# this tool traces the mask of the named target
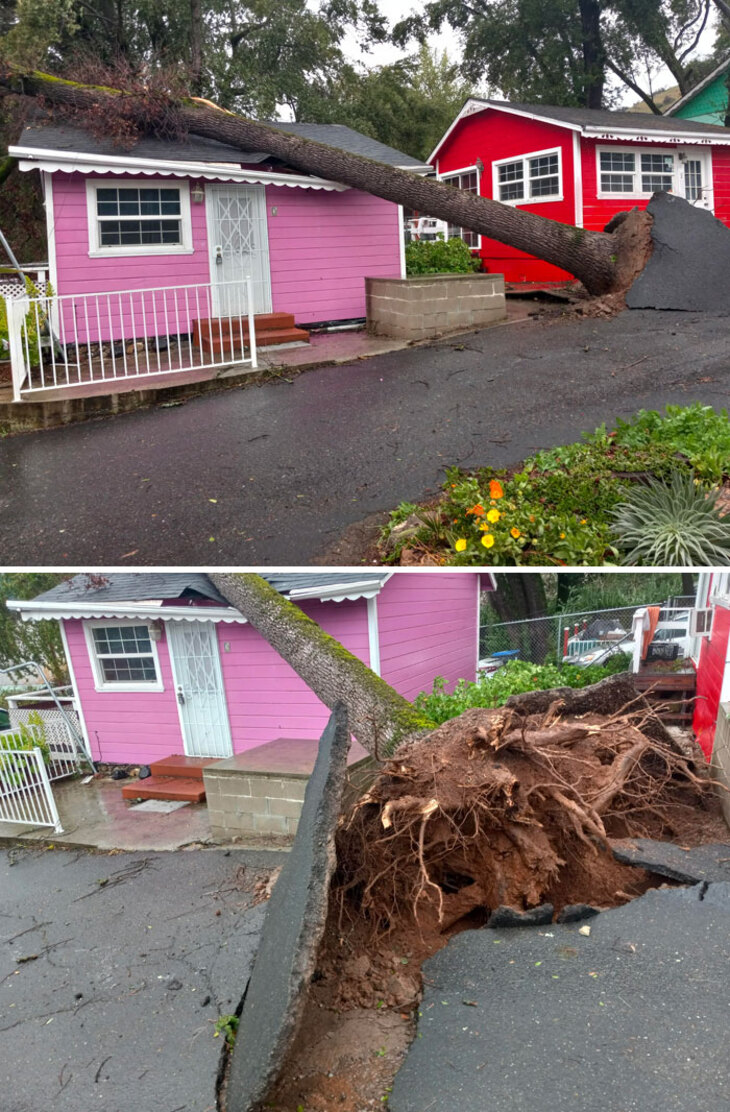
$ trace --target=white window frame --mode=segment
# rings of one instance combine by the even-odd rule
[[[564,185],[562,151],[562,147],[555,147],[547,149],[529,152],[523,155],[518,155],[492,161],[492,197],[501,204],[512,207],[524,206],[550,202],[564,201]],[[499,167],[521,161],[523,165],[523,181],[525,188],[529,188],[530,177],[529,172],[529,164],[532,159],[556,154],[558,158],[558,192],[554,194],[531,197],[527,196],[518,199],[500,200]]]
[[[466,174],[475,173],[477,180],[477,189],[476,196],[481,196],[481,172],[476,164],[448,171],[438,175],[438,180],[448,184],[450,179]],[[468,245],[470,250],[477,251],[481,250],[482,240],[482,235],[476,232],[478,241],[477,245]],[[448,221],[447,223],[447,238],[458,238],[456,237],[448,237]]]
[[[710,603],[718,604],[726,608],[730,608],[730,572],[717,572],[716,570],[713,574],[712,587],[710,597]]]
[[[156,676],[155,681],[137,681],[125,682],[105,680],[93,637],[93,628],[113,628],[145,626],[149,629],[149,622],[142,619],[109,619],[84,621],[84,631],[96,692],[125,692],[129,693],[150,692],[163,692],[164,688],[156,642],[150,634],[151,655],[154,661]]]
[[[673,158],[672,193],[680,196],[684,195],[680,186],[679,175],[680,168],[679,149],[672,147],[659,147],[639,145],[610,145],[596,147],[597,198],[611,200],[632,198],[641,199],[650,198],[655,191],[644,191],[639,188],[642,176],[641,163],[641,154],[666,156],[670,154]],[[635,158],[635,167],[633,173],[634,188],[629,192],[606,192],[601,189],[601,153],[608,153],[633,154]]]
[[[90,178],[86,182],[89,258],[149,256],[190,254],[194,252],[192,229],[189,180],[183,179],[162,180],[153,178],[131,179],[116,177],[112,178]],[[123,245],[108,247],[101,247],[99,231],[100,226],[97,211],[97,190],[106,188],[176,188],[180,190],[180,215],[182,244],[161,244]]]

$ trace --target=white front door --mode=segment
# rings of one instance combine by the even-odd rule
[[[710,211],[714,211],[712,171],[712,160],[710,152],[701,148],[687,148],[679,152],[679,182],[682,196],[696,207],[706,208]]]
[[[167,636],[184,745],[184,755],[195,757],[225,758],[232,755],[232,743],[215,626],[214,622],[183,621],[166,623]]]
[[[272,306],[265,188],[261,185],[217,184],[206,185],[206,210],[213,290],[213,311],[216,316],[238,315],[248,313],[244,287],[240,283],[243,278],[250,277],[252,281],[254,313],[270,313]]]

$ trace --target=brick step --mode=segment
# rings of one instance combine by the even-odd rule
[[[295,328],[287,329],[257,332],[256,337],[257,347],[273,346],[279,344],[298,342],[310,342],[310,335],[306,330]],[[203,336],[198,339],[194,338],[194,343],[201,351],[218,354],[231,352],[231,338],[209,337]],[[233,352],[241,351],[240,337],[233,336]],[[244,336],[244,345],[246,345],[248,337]]]
[[[203,768],[215,763],[217,759],[197,757],[191,757],[177,754],[173,754],[157,761],[151,762],[149,766],[153,776],[176,777],[191,779],[203,780]]]
[[[656,675],[639,673],[633,677],[635,685],[639,690],[645,690],[651,688],[658,692],[675,691],[695,691],[697,682],[696,673],[666,674]]]
[[[200,780],[192,778],[151,776],[143,780],[124,785],[122,789],[122,797],[129,800],[134,799],[152,799],[203,803],[206,795],[205,788]]]
[[[242,328],[244,336],[248,336],[249,328],[247,315],[241,319],[224,316],[220,318],[205,318],[194,321],[194,335],[219,337],[230,335],[232,330],[237,335]],[[256,314],[254,318],[255,330],[259,332],[278,330],[287,330],[295,327],[295,318],[293,314],[279,312],[267,314]]]

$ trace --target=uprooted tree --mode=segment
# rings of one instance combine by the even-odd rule
[[[618,903],[642,891],[647,878],[612,859],[610,838],[636,836],[688,838],[698,809],[713,812],[710,784],[673,740],[625,673],[583,690],[562,689],[514,696],[501,709],[472,709],[435,729],[404,699],[257,575],[211,574],[214,584],[330,707],[343,701],[349,710],[352,733],[382,762],[378,777],[345,818],[338,833],[337,916],[347,911],[375,932],[419,929],[432,942],[462,923],[476,920],[502,904],[523,910],[547,900],[559,906],[588,899],[604,904]]]
[[[611,234],[591,231],[564,224],[456,189],[452,186],[259,123],[192,99],[183,99],[142,87],[126,90],[80,84],[37,72],[24,72],[0,60],[0,93],[39,100],[52,110],[74,117],[98,133],[116,135],[121,120],[126,134],[191,134],[213,139],[244,151],[261,149],[295,169],[320,176],[464,227],[557,265],[579,279],[591,295],[626,290],[643,267],[651,251],[650,216],[635,209]]]

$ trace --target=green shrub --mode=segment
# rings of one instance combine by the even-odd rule
[[[39,358],[39,331],[42,335],[48,318],[50,299],[54,296],[50,281],[47,285],[45,309],[39,304],[37,315],[34,306],[29,310],[25,318],[25,334],[27,341],[27,351],[30,358],[31,364],[35,365]],[[6,303],[4,298],[0,297],[0,350],[6,354],[9,350],[9,334]],[[40,291],[26,274],[25,279],[26,295],[31,298],[41,298]]]
[[[454,238],[447,241],[441,239],[434,241],[419,240],[407,244],[405,250],[407,276],[429,274],[458,273],[472,273],[480,270],[481,260],[473,256],[470,249],[464,241],[459,238]]]
[[[715,412],[713,408],[698,402],[685,407],[673,405],[667,406],[663,414],[653,410],[641,410],[627,421],[618,418],[613,437],[615,444],[629,448],[642,450],[657,445],[684,455],[698,476],[711,482],[719,482],[730,473],[730,422],[726,409]]]
[[[628,656],[616,653],[603,665],[591,665],[584,667],[565,665],[559,668],[554,664],[537,665],[518,660],[510,661],[490,677],[483,677],[475,682],[460,680],[452,693],[446,693],[444,677],[436,677],[431,693],[420,693],[414,701],[416,707],[437,724],[447,721],[474,707],[494,708],[503,705],[510,696],[533,690],[546,690],[558,687],[583,688],[628,668]]]
[[[624,563],[660,566],[728,565],[730,561],[730,522],[720,517],[717,507],[718,491],[709,492],[690,474],[677,471],[673,474],[670,484],[655,483],[633,490],[625,501],[618,505],[614,514],[614,533],[617,542],[625,552]]]

